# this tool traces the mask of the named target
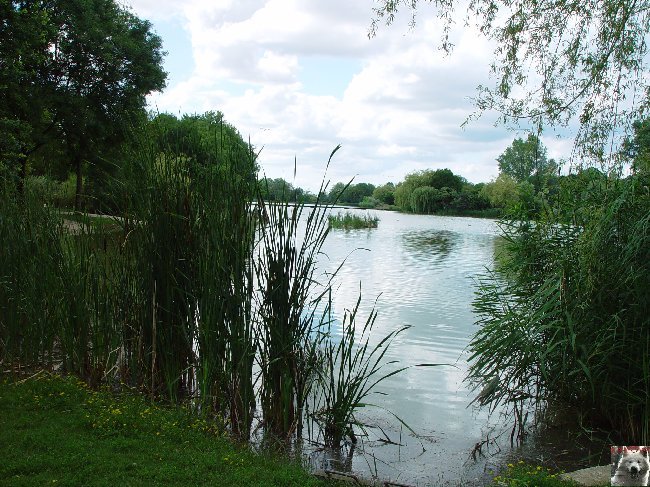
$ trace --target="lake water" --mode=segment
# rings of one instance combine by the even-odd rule
[[[412,366],[408,370],[383,382],[377,389],[386,395],[373,395],[368,401],[380,407],[366,408],[358,416],[373,427],[352,456],[351,471],[401,482],[422,485],[456,484],[485,478],[486,462],[473,462],[470,454],[474,446],[502,424],[497,414],[493,420],[486,413],[468,406],[474,396],[464,381],[468,368],[466,348],[476,328],[476,317],[472,310],[476,277],[492,263],[498,227],[494,221],[481,219],[414,215],[391,212],[368,212],[381,218],[377,229],[362,230],[331,230],[323,249],[324,254],[319,263],[319,270],[331,270],[346,260],[337,277],[333,305],[336,315],[341,317],[345,309],[353,308],[361,289],[363,302],[362,323],[375,303],[378,314],[372,337],[377,340],[404,324],[411,327],[396,338],[386,356],[386,360],[398,360],[400,366]],[[397,415],[417,433],[417,437],[405,429],[387,410]],[[442,363],[450,365],[435,367],[416,367],[424,363]]]
[[[476,395],[464,380],[468,370],[468,345],[477,328],[477,318],[472,309],[477,277],[492,265],[499,233],[496,221],[484,219],[414,215],[391,212],[335,209],[380,217],[378,228],[359,230],[330,230],[318,266],[320,272],[332,271],[345,261],[335,280],[333,303],[335,318],[342,319],[345,309],[353,308],[361,291],[363,304],[356,321],[361,327],[374,305],[378,313],[372,335],[375,344],[389,333],[405,325],[410,327],[394,340],[384,359],[400,361],[396,367],[410,366],[407,370],[381,383],[367,401],[377,406],[364,408],[356,417],[371,427],[361,436],[352,456],[327,461],[323,452],[311,453],[313,467],[349,471],[353,474],[412,485],[428,486],[489,485],[494,475],[507,464],[521,459],[530,464],[568,471],[609,462],[609,445],[606,434],[590,433],[578,426],[575,414],[564,406],[552,408],[545,429],[528,436],[523,445],[510,445],[512,419],[502,410],[489,413],[470,405]],[[487,440],[479,454],[473,457],[474,446]],[[417,367],[424,363],[441,363],[449,365],[434,367]],[[415,434],[402,426],[396,416],[410,426]]]

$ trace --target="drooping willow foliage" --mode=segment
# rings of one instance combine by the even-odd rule
[[[650,3],[646,0],[588,0],[584,1],[556,0],[540,2],[533,0],[472,0],[466,10],[467,3],[450,0],[381,0],[375,9],[369,36],[375,36],[382,23],[390,25],[401,10],[409,10],[412,27],[418,15],[422,17],[433,11],[442,25],[441,47],[447,51],[453,50],[452,34],[456,25],[465,27],[465,21],[495,43],[492,71],[494,86],[479,86],[475,101],[478,111],[497,110],[503,123],[539,128],[577,123],[579,127],[576,139],[578,161],[588,157],[602,163],[603,158],[616,152],[622,136],[629,133],[633,121],[645,117],[648,109],[648,56],[647,35],[650,30]]]

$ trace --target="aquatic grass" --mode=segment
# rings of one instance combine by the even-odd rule
[[[67,229],[56,210],[43,205],[27,191],[22,200],[12,199],[10,191],[3,193],[2,213],[0,217],[0,231],[6,244],[1,251],[0,288],[0,358],[15,366],[37,364],[51,368],[55,366],[75,372],[89,380],[98,374],[107,352],[102,340],[111,338],[111,332],[105,329],[107,306],[104,269],[97,243],[90,241],[90,226],[82,224],[74,235]],[[94,232],[94,237],[101,240],[101,232]],[[95,344],[90,354],[89,342]]]
[[[360,293],[355,305],[351,310],[346,310],[341,325],[340,334],[331,329],[334,322],[331,316],[331,297],[327,311],[330,316],[328,321],[329,327],[320,347],[321,366],[318,370],[318,394],[315,398],[314,410],[311,416],[321,429],[326,447],[335,450],[340,450],[343,439],[347,436],[356,445],[355,426],[362,428],[366,426],[358,421],[355,414],[360,409],[372,405],[366,401],[369,395],[378,392],[374,389],[385,380],[404,371],[407,367],[396,368],[391,370],[390,366],[396,364],[395,360],[384,362],[384,357],[395,337],[410,327],[404,326],[396,329],[378,341],[375,345],[371,345],[370,340],[377,314],[374,307],[361,327],[357,326],[357,317],[361,302]]]
[[[358,214],[350,212],[339,212],[335,215],[331,214],[328,217],[329,227],[336,229],[354,229],[377,228],[379,220],[378,217],[367,214],[360,216]]]
[[[478,402],[488,405],[509,404],[520,427],[526,422],[525,404],[538,408],[547,400],[556,399],[588,409],[591,421],[608,424],[613,438],[622,438],[636,444],[645,444],[649,428],[647,396],[650,390],[650,367],[643,354],[650,349],[650,301],[646,292],[650,285],[650,202],[647,191],[647,176],[639,175],[624,181],[604,181],[601,186],[593,185],[578,191],[573,186],[566,188],[558,206],[547,207],[537,222],[515,217],[502,223],[507,257],[497,259],[498,267],[480,281],[474,307],[479,316],[479,329],[470,343],[471,363],[469,379],[482,389]]]
[[[209,410],[227,412],[231,434],[248,441],[256,400],[254,390],[254,360],[257,352],[256,325],[253,310],[254,288],[254,254],[257,220],[251,198],[257,182],[240,176],[233,161],[241,158],[254,165],[255,154],[249,149],[248,153],[228,153],[225,168],[204,168],[198,182],[203,188],[197,192],[197,235],[200,239],[196,250],[198,259],[197,320],[196,336],[198,357],[197,380],[202,405]]]
[[[317,275],[316,262],[329,231],[327,216],[330,206],[321,200],[328,184],[323,180],[316,203],[302,217],[307,207],[302,203],[293,204],[265,202],[260,195],[257,203],[260,219],[260,240],[255,267],[258,290],[257,296],[260,324],[258,336],[260,351],[258,359],[261,377],[260,396],[266,434],[270,440],[286,444],[292,437],[301,438],[302,434],[305,404],[315,376],[317,343],[315,337],[321,324],[315,314],[328,286],[328,282],[319,282],[319,278],[329,281],[332,276]],[[338,147],[329,155],[328,166],[337,151]]]
[[[254,402],[252,369],[256,349],[252,311],[253,269],[252,264],[256,221],[251,201],[257,183],[248,170],[256,164],[253,149],[216,143],[217,152],[204,152],[201,158],[191,158],[182,153],[184,141],[165,136],[168,145],[162,150],[152,142],[144,141],[131,168],[135,173],[126,178],[128,183],[140,182],[140,186],[126,192],[136,195],[125,207],[133,208],[133,217],[124,220],[126,226],[134,225],[129,231],[132,261],[137,263],[134,276],[145,283],[134,296],[138,303],[140,327],[136,332],[139,368],[145,371],[144,383],[153,395],[162,394],[174,402],[195,398],[201,414],[217,414],[229,418],[231,433],[248,440]],[[215,126],[213,137],[218,139],[223,136]]]
[[[323,348],[328,323],[321,312],[337,271],[320,274],[317,265],[329,228],[330,205],[318,199],[315,205],[264,202],[254,173],[256,155],[252,148],[215,143],[221,149],[192,156],[168,136],[162,146],[154,125],[135,144],[110,182],[111,206],[122,211],[108,221],[85,214],[64,215],[26,194],[23,200],[8,188],[1,193],[0,235],[7,244],[0,249],[0,360],[10,368],[41,367],[73,373],[94,387],[108,385],[117,391],[132,389],[164,403],[188,405],[200,419],[215,418],[236,438],[248,441],[255,416],[261,419],[265,436],[286,446],[291,440],[302,440],[303,422],[309,417],[308,398],[320,395],[318,378],[325,366]],[[129,427],[118,412],[102,419],[110,428]],[[326,194],[327,182],[322,181],[320,195]],[[339,147],[330,154],[329,164]]]
[[[49,207],[44,207],[28,190],[22,199],[13,198],[9,189],[5,188],[0,198],[0,234],[3,244],[0,248],[0,359],[7,363],[24,364],[46,362],[46,351],[52,350],[56,333],[56,323],[59,299],[52,296],[52,291],[58,288],[57,270],[60,264],[61,250],[59,239],[61,232],[61,224]]]

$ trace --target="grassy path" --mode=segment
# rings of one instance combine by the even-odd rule
[[[0,485],[104,485],[108,486],[123,485],[314,486],[327,484],[312,477],[299,466],[277,458],[262,456],[234,446],[228,438],[218,433],[213,426],[181,410],[157,407],[139,395],[115,396],[108,392],[87,390],[85,384],[73,378],[64,378],[46,373],[18,382],[0,374]]]

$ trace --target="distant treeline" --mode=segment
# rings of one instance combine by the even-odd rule
[[[336,183],[327,192],[320,195],[321,202],[358,206],[363,208],[392,209],[410,213],[498,217],[508,210],[524,205],[528,208],[538,208],[556,193],[566,176],[558,176],[558,164],[555,160],[547,158],[547,151],[537,136],[531,134],[525,139],[517,138],[497,159],[500,172],[498,177],[487,183],[474,184],[449,169],[427,169],[407,174],[404,180],[396,184],[391,182],[378,186],[363,182]],[[290,183],[281,178],[265,180],[261,182],[266,199],[314,202],[317,196]],[[589,169],[591,177],[604,176],[595,169]]]

